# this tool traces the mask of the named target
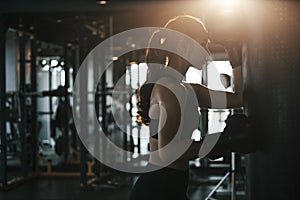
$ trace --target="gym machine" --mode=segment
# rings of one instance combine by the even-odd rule
[[[30,178],[37,176],[70,175],[73,173],[57,173],[57,170],[53,170],[53,163],[42,155],[40,151],[38,131],[39,128],[37,119],[38,115],[52,115],[54,112],[37,112],[37,98],[52,97],[64,98],[65,105],[70,105],[69,100],[71,93],[66,91],[69,86],[69,67],[65,66],[65,86],[54,90],[37,92],[37,67],[38,59],[37,44],[38,42],[33,32],[28,32],[11,28],[4,22],[4,16],[1,20],[1,47],[3,59],[1,59],[1,69],[3,73],[1,72],[1,117],[1,145],[1,188],[8,189]],[[14,35],[20,46],[13,47],[19,52],[19,59],[14,62],[19,62],[19,88],[18,92],[6,92],[7,73],[5,71],[5,44],[8,31]],[[65,138],[61,148],[64,153],[64,160],[68,163],[74,163],[79,164],[79,153],[76,147],[70,148],[68,138]],[[64,56],[66,65],[69,65],[70,59],[70,49],[66,46],[66,51]],[[64,124],[68,124],[67,120],[71,114],[68,110],[64,114]],[[63,135],[68,135],[69,127],[67,126],[64,130]],[[45,165],[47,171],[43,171],[43,164]],[[17,167],[18,172],[14,169],[11,167]],[[77,171],[77,176],[80,174]]]
[[[20,96],[14,93],[6,93],[6,78],[5,45],[8,26],[5,21],[6,17],[1,16],[1,32],[0,36],[1,42],[1,61],[1,90],[1,118],[0,122],[1,130],[1,176],[0,180],[1,188],[7,189],[25,181],[33,175],[32,173],[37,166],[36,153],[37,152],[36,145],[36,128],[35,124],[36,114],[36,107],[32,104],[36,100],[33,98],[27,100],[25,96]],[[35,38],[30,34],[24,34],[20,31],[19,36],[19,67],[20,71],[19,84],[19,89],[22,91],[33,90],[36,85],[36,79],[31,75],[31,88],[26,88],[25,66],[28,61],[25,54],[25,43],[29,41],[31,54],[29,63],[31,67],[35,69]],[[19,157],[20,165],[19,172],[14,172],[12,175],[8,173],[8,158],[10,158],[7,151],[12,151],[14,154],[9,155]],[[10,134],[8,133],[7,122],[10,122]],[[30,73],[35,74],[34,69]],[[31,130],[32,134],[28,134],[29,130]],[[29,108],[31,112],[28,112]]]

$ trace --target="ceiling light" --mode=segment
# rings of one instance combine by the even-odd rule
[[[118,60],[118,57],[114,56],[112,58],[113,62],[114,61]]]
[[[43,60],[41,61],[42,65],[46,65],[47,63],[47,61],[45,60]]]
[[[107,3],[107,1],[101,0],[97,0],[97,3],[100,5],[106,5]]]
[[[56,67],[58,64],[58,60],[52,59],[54,60],[50,60],[50,63],[51,67]]]

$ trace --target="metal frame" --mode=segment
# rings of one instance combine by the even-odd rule
[[[0,183],[2,187],[5,187],[7,183],[7,173],[6,169],[7,165],[6,154],[7,154],[6,145],[6,108],[5,104],[6,98],[6,79],[5,58],[5,47],[6,35],[5,18],[2,16],[0,16],[0,112],[0,123],[1,143],[1,152],[0,156],[1,160],[0,173]]]
[[[67,161],[69,157],[69,123],[70,115],[69,111],[70,103],[68,94],[64,95],[65,105],[63,109],[65,114],[64,123],[64,129],[62,135],[63,133],[64,141],[63,147],[64,149],[64,161]],[[68,49],[66,44],[64,47],[65,68],[65,83],[64,87],[69,88],[69,62]]]
[[[28,176],[28,157],[27,146],[28,142],[26,134],[28,130],[27,123],[27,117],[26,98],[31,98],[33,105],[36,105],[35,95],[28,97],[24,94],[26,88],[25,86],[26,82],[26,42],[29,37],[23,33],[18,35],[19,37],[19,68],[20,66],[19,75],[19,87],[20,93],[18,93],[20,100],[20,114],[22,120],[18,123],[18,127],[20,132],[20,139],[18,139],[21,145],[21,151],[19,155],[21,162],[21,176],[12,178],[13,179],[8,180],[7,173],[8,168],[7,163],[7,132],[6,127],[7,115],[6,102],[7,98],[6,89],[6,74],[5,51],[6,33],[8,29],[8,26],[5,22],[5,18],[2,16],[0,16],[0,61],[1,59],[0,68],[0,107],[1,111],[0,116],[1,149],[0,185],[4,190],[9,189],[19,184],[24,182],[34,176]],[[37,153],[36,114],[36,109],[33,108],[32,113],[32,121],[30,125],[30,129],[32,132],[32,137],[31,146],[33,147],[32,152],[33,156],[33,166],[37,168],[37,159],[36,157]],[[36,73],[35,69],[36,59],[36,49],[35,42],[34,38],[31,38],[30,45],[31,50],[30,65],[32,69],[30,73],[30,76],[32,84],[31,91],[35,91],[36,85]]]
[[[80,141],[80,186],[82,187],[86,187],[87,185],[87,163],[86,165],[87,157],[87,151],[81,140]],[[79,45],[77,53],[79,55],[76,55],[78,59],[76,61],[76,70],[73,70],[77,73],[78,70],[80,66],[80,63],[84,60],[87,48],[86,45],[86,41],[83,40],[82,34],[83,30],[79,28],[77,30],[77,34],[79,37]],[[83,103],[84,104],[80,103],[80,111],[81,115],[80,116],[82,123],[86,124],[88,122],[84,122],[87,120],[87,112],[86,114],[87,109],[87,105]],[[87,79],[83,79],[85,80],[79,80],[82,87],[83,88],[87,88]],[[87,133],[87,129],[86,131],[83,126],[80,126],[80,132],[83,133]],[[87,98],[87,94],[83,94],[87,91],[79,91],[83,93],[81,97]],[[80,99],[80,102],[87,102],[87,99]],[[79,24],[83,24],[83,23],[82,19],[79,19]],[[75,102],[78,99],[74,99]]]
[[[219,182],[213,189],[205,199],[206,200],[217,200],[213,198],[212,197],[217,190],[227,179],[231,178],[230,186],[231,190],[231,200],[235,200],[236,198],[236,183],[235,185],[236,177],[236,154],[233,152],[231,152],[231,163],[229,172],[227,172]],[[243,113],[243,110],[241,109],[232,109],[231,108],[230,113],[236,114],[239,113]]]
[[[26,177],[28,172],[27,165],[27,159],[26,138],[26,125],[27,121],[26,104],[26,98],[24,95],[20,95],[20,99],[21,117],[20,129],[21,147],[21,167],[22,165],[21,171],[23,177]],[[19,76],[20,80],[19,85],[19,89],[21,92],[25,92],[26,90],[26,54],[25,43],[26,37],[24,34],[19,36],[19,60],[20,72]]]
[[[99,122],[98,119],[99,118],[100,114],[100,98],[100,94],[98,93],[100,89],[100,85],[98,83],[95,96],[95,110],[97,118],[97,119],[94,119],[94,126],[95,129],[98,129],[98,126],[97,126]],[[95,164],[94,168],[95,176],[99,177],[100,176],[101,164],[96,158],[95,160]],[[99,70],[99,68],[95,66],[93,70],[95,70],[94,73],[94,80],[96,80],[100,77],[96,77],[96,75]],[[95,140],[95,146],[98,147],[100,146],[99,140]],[[94,61],[94,67],[98,60],[94,57],[93,63]]]
[[[235,164],[236,163],[235,154],[233,151],[231,154],[231,165],[230,169],[222,178],[218,183],[211,191],[205,199],[206,200],[216,200],[216,199],[212,197],[216,192],[219,187],[227,180],[231,177],[231,200],[235,200],[236,198],[235,181],[235,173],[236,169]]]
[[[37,171],[38,165],[37,159],[38,147],[38,143],[37,124],[37,97],[33,95],[32,97],[31,95],[31,108],[32,106],[31,113],[31,124],[32,148],[33,159],[32,162],[34,170]],[[36,73],[37,75],[36,66],[36,57],[37,53],[36,48],[36,41],[34,37],[30,40],[31,55],[30,60],[30,71],[31,87],[31,91],[34,92],[37,90],[37,82]]]

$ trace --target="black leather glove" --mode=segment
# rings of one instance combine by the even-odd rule
[[[254,120],[250,118],[243,114],[235,114],[229,116],[226,120],[226,126],[223,131],[218,141],[212,150],[207,156],[212,159],[216,159],[222,157],[230,152],[234,152],[244,154],[255,152],[257,148],[254,135],[255,129]]]

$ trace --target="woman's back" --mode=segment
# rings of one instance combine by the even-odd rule
[[[192,88],[186,83],[181,82],[183,76],[177,76],[169,73],[162,78],[158,80],[153,89],[150,102],[150,108],[149,115],[151,119],[150,126],[150,151],[155,151],[164,146],[158,146],[158,139],[164,141],[164,137],[167,140],[176,140],[177,143],[188,141],[192,141],[191,137],[194,131],[198,128],[199,122],[199,116],[197,100],[196,96]],[[163,116],[161,112],[166,112],[166,108],[169,112],[164,114],[168,115],[172,115],[175,119],[173,124],[175,128],[169,132],[165,133],[161,130],[166,127],[158,122],[163,120],[159,118]],[[188,165],[188,161],[179,159],[172,163],[169,167],[177,169],[187,169]],[[155,164],[161,163],[161,157],[152,155],[150,158],[150,163]],[[168,108],[164,107],[164,105],[171,106]],[[168,96],[166,97],[159,98],[162,96]],[[167,95],[167,93],[171,93],[171,95]],[[179,149],[174,149],[175,151]],[[178,135],[178,137],[174,136]]]

